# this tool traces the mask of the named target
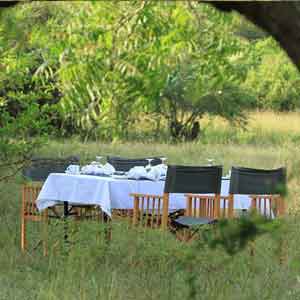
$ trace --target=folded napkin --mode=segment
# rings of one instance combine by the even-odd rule
[[[83,174],[101,175],[112,175],[115,171],[115,169],[111,164],[107,163],[104,165],[98,165],[92,164],[82,167],[81,172]]]
[[[104,174],[107,175],[113,175],[111,174],[115,173],[116,170],[115,170],[114,166],[109,163],[106,163],[102,168]]]
[[[142,166],[137,166],[130,169],[128,173],[128,178],[135,179],[147,179],[155,181],[157,181],[166,176],[167,168],[167,166],[160,164],[162,165],[153,166],[147,173],[147,170]]]
[[[167,166],[162,164],[154,166],[153,166],[147,174],[147,178],[151,180],[157,181],[161,179],[166,177],[167,170]]]
[[[128,173],[128,178],[132,179],[136,179],[147,178],[147,173],[146,169],[142,166],[136,166],[132,168],[131,168]]]

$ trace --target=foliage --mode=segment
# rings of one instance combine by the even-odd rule
[[[300,91],[299,86],[300,80],[299,73],[295,66],[292,65],[284,53],[279,53],[277,47],[272,39],[269,38],[262,41],[257,42],[254,49],[261,62],[255,69],[253,68],[248,72],[247,77],[243,85],[244,86],[251,90],[251,93],[256,95],[257,99],[256,104],[256,108],[269,109],[277,111],[289,111],[299,108],[299,93]]]
[[[40,112],[36,104],[28,104],[18,116],[18,121],[16,122],[15,118],[10,115],[7,110],[0,108],[1,117],[0,136],[0,171],[6,170],[5,174],[0,177],[0,181],[12,177],[31,159],[32,153],[37,151],[37,149],[47,141],[47,132],[48,130],[47,121],[40,117]],[[37,136],[39,137],[32,138],[32,136]]]
[[[161,134],[162,124],[167,120],[170,133],[174,135],[171,124],[177,122],[182,129],[176,138],[191,137],[193,125],[201,120],[204,112],[220,115],[239,124],[246,122],[244,109],[250,107],[281,109],[297,108],[297,75],[288,63],[284,72],[279,66],[275,73],[269,62],[275,58],[280,62],[287,59],[270,39],[236,15],[223,15],[207,5],[198,5],[194,2],[138,1],[105,2],[77,2],[34,2],[6,10],[1,17],[1,63],[2,67],[0,103],[5,104],[9,113],[15,117],[22,111],[23,102],[30,101],[38,104],[42,114],[47,116],[52,127],[48,130],[53,134],[53,128],[59,129],[54,133],[62,136],[80,134],[86,138],[105,138],[110,140],[129,137],[133,125],[142,115],[155,120],[154,130],[157,137]],[[240,32],[254,32],[255,38],[240,38]],[[273,86],[274,78],[266,74],[267,68],[280,79]],[[295,78],[288,87],[286,83],[291,77]],[[174,106],[177,112],[174,116]]]

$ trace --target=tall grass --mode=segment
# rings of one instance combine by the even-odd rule
[[[253,145],[281,145],[284,143],[293,143],[298,144],[300,140],[300,113],[295,112],[293,113],[257,112],[249,112],[248,117],[248,123],[245,128],[241,128],[231,125],[227,122],[217,117],[211,118],[204,118],[202,122],[204,130],[202,137],[202,142],[207,143],[224,143],[229,144],[233,143]]]
[[[202,144],[231,144],[233,143],[249,145],[280,145],[283,143],[290,143],[299,144],[300,140],[300,113],[298,112],[279,113],[266,111],[264,112],[251,112],[247,113],[248,119],[247,125],[243,128],[238,126],[234,126],[225,120],[218,117],[213,117],[205,116],[200,120],[201,132],[197,141]],[[146,140],[150,142],[155,141],[163,142],[170,141],[170,138],[166,122],[165,124],[162,120],[158,138],[154,129],[156,124],[152,121],[147,119],[143,119],[139,122],[134,124],[127,139],[131,141],[138,141],[142,142]]]
[[[168,163],[179,164],[207,164],[206,158],[215,158],[217,163],[223,164],[226,174],[230,166],[235,165],[263,168],[271,168],[285,165],[288,169],[288,203],[291,214],[285,218],[285,224],[280,231],[258,237],[255,243],[255,256],[250,256],[248,247],[232,257],[221,248],[211,249],[205,244],[192,243],[188,244],[177,241],[172,234],[149,230],[143,233],[128,228],[127,223],[121,222],[112,222],[112,239],[109,244],[102,236],[106,226],[93,223],[82,223],[74,227],[72,238],[77,242],[69,247],[60,242],[59,248],[53,246],[55,242],[63,240],[63,225],[59,222],[51,225],[50,256],[43,257],[40,249],[23,254],[19,250],[20,222],[20,178],[16,177],[13,181],[0,183],[1,190],[0,203],[0,300],[27,299],[55,300],[68,299],[187,299],[235,300],[246,299],[300,299],[300,266],[298,204],[300,197],[300,166],[299,147],[295,141],[288,140],[285,127],[290,126],[294,128],[293,132],[297,135],[300,130],[292,121],[284,123],[282,127],[278,125],[274,133],[280,137],[280,142],[265,143],[263,139],[267,135],[266,121],[256,121],[251,127],[258,128],[263,127],[261,135],[255,143],[244,144],[224,142],[223,140],[206,143],[200,142],[179,144],[155,143],[118,143],[110,144],[98,142],[83,143],[78,140],[52,141],[37,153],[38,155],[56,156],[79,155],[83,163],[94,159],[95,155],[106,154],[125,155],[130,157],[160,155],[168,156]],[[286,258],[283,264],[279,263],[278,245],[283,239],[286,253]],[[297,119],[297,115],[291,115],[291,120]],[[33,233],[27,237],[33,238]]]

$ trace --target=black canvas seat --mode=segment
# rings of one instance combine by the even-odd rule
[[[116,171],[127,172],[132,168],[136,166],[142,166],[144,167],[148,165],[148,161],[147,158],[150,159],[154,159],[151,161],[151,165],[154,166],[162,163],[161,159],[157,157],[137,158],[127,158],[115,156],[107,156],[107,162],[114,166],[116,170]]]
[[[26,167],[22,171],[22,175],[26,178],[32,181],[36,181],[41,182],[45,181],[50,173],[64,173],[67,167],[72,164],[79,164],[79,158],[74,156],[64,158],[44,158],[42,157],[32,158]]]
[[[201,217],[200,217],[181,216],[175,220],[175,222],[183,227],[190,227],[202,225],[208,224],[212,224],[216,222],[217,221],[216,219]]]

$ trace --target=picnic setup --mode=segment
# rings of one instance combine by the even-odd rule
[[[46,231],[51,230],[51,219],[56,218],[64,220],[71,217],[77,220],[88,220],[93,218],[102,222],[113,222],[115,218],[124,218],[133,226],[139,226],[176,232],[180,229],[195,229],[202,225],[213,224],[222,218],[237,218],[246,213],[253,210],[267,218],[274,218],[284,215],[285,211],[284,193],[286,182],[286,168],[281,168],[270,170],[255,169],[240,167],[232,167],[230,173],[226,176],[222,176],[222,166],[215,166],[211,164],[204,166],[193,166],[167,165],[165,157],[140,158],[134,159],[112,156],[107,156],[106,162],[102,163],[103,157],[97,156],[95,161],[81,167],[78,158],[57,159],[35,158],[23,171],[24,177],[29,181],[23,185],[22,195],[21,232],[21,249],[25,251],[27,242],[26,226],[27,222],[44,222]],[[47,232],[43,231],[44,254],[47,255]],[[64,238],[68,239],[66,231]]]
[[[300,300],[300,72],[300,1],[111,0],[101,1],[6,1],[0,0],[0,270],[0,300],[245,300]]]

